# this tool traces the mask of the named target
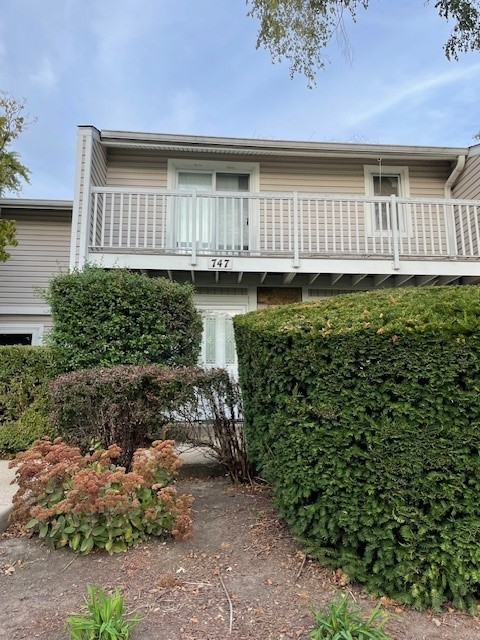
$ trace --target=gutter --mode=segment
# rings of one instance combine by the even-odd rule
[[[452,172],[447,179],[444,188],[444,195],[445,199],[452,199],[452,189],[456,182],[459,176],[462,172],[465,166],[466,160],[466,155],[459,155],[457,159],[457,163]]]

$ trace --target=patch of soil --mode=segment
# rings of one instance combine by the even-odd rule
[[[377,602],[357,588],[342,585],[342,572],[333,572],[306,558],[286,527],[274,516],[268,491],[264,489],[233,488],[223,477],[209,480],[182,480],[177,484],[180,493],[192,493],[195,497],[194,513],[195,537],[189,542],[150,541],[120,555],[110,556],[100,552],[78,557],[68,550],[50,551],[36,539],[16,538],[0,540],[0,638],[11,640],[64,640],[68,637],[64,626],[67,615],[81,610],[87,582],[109,589],[119,587],[125,597],[127,612],[139,611],[143,618],[132,634],[132,640],[260,640],[307,639],[312,626],[312,610],[327,604],[337,591],[346,592],[367,614]],[[384,599],[385,609],[392,615],[386,629],[395,640],[480,640],[480,619],[448,609],[439,616],[428,612],[419,613],[399,607]]]

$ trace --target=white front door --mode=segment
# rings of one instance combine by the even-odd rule
[[[203,333],[202,337],[200,361],[201,365],[207,368],[226,368],[232,376],[238,377],[238,367],[234,336],[233,321],[234,316],[241,313],[246,313],[247,309],[247,305],[217,306],[210,306],[197,305],[203,320]]]

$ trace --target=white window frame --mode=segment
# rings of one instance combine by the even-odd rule
[[[249,193],[258,193],[260,190],[260,164],[257,162],[217,161],[188,159],[168,159],[167,164],[167,190],[174,191],[178,189],[178,172],[207,173],[228,173],[249,175]],[[256,220],[257,207],[255,201],[252,200],[249,215],[248,238],[248,245],[250,250],[256,246],[257,237],[255,236],[257,227]],[[174,247],[175,241],[175,229],[173,207],[168,207],[166,225],[169,246]]]
[[[42,346],[43,344],[44,328],[45,330],[44,324],[0,324],[0,333],[9,334],[32,334],[32,339],[31,346]]]
[[[392,177],[397,177],[399,186],[399,198],[410,198],[410,189],[409,168],[406,166],[396,166],[386,165],[381,167],[378,165],[364,165],[365,196],[370,197],[375,197],[373,176]],[[383,229],[382,231],[376,228],[375,222],[375,211],[373,206],[367,204],[365,208],[365,227],[367,235],[371,237],[388,236],[392,236],[392,230]],[[402,205],[402,209],[397,209],[399,225],[399,232],[401,236],[406,237],[412,235],[411,215],[409,215],[410,209],[408,205]]]

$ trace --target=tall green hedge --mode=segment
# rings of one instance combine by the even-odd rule
[[[390,290],[343,296],[316,303],[270,309],[234,318],[248,444],[251,457],[272,482],[279,512],[307,544],[310,552],[333,566],[342,568],[353,580],[365,583],[369,589],[421,608],[451,601],[460,608],[474,608],[480,595],[480,288],[469,286]]]
[[[128,271],[116,269],[109,271],[88,265],[83,272],[73,272],[59,275],[51,283],[46,297],[51,306],[53,319],[53,329],[50,335],[50,343],[56,347],[65,370],[73,370],[98,366],[113,366],[119,364],[145,364],[152,363],[170,366],[192,365],[196,363],[199,352],[202,327],[200,316],[194,307],[191,286],[174,283],[162,278],[152,278]]]
[[[53,352],[45,347],[17,346],[1,346],[0,351],[0,455],[11,456],[27,448],[38,438],[50,434],[48,382],[59,373],[59,368]]]

